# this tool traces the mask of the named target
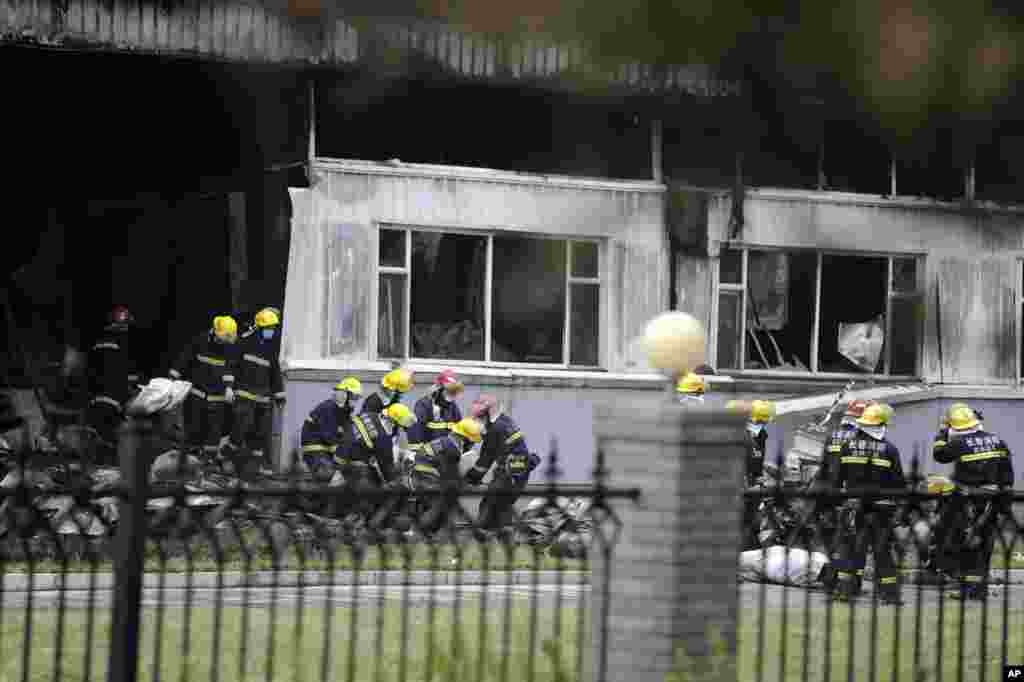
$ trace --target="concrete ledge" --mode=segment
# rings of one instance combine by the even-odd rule
[[[405,572],[400,570],[389,571],[370,570],[366,571],[336,571],[333,575],[334,586],[361,585],[402,585],[425,586],[451,586],[507,585],[528,586],[535,584],[549,586],[558,585],[558,571],[489,571],[462,571],[450,570]],[[158,589],[162,586],[168,589],[183,589],[187,587],[202,589],[281,586],[279,587],[324,587],[331,584],[331,574],[325,571],[283,571],[276,574],[270,570],[252,573],[226,572],[222,574],[207,572],[192,574],[190,583],[188,573],[168,573],[163,576],[163,584],[159,574],[147,573],[144,578],[144,588]],[[47,573],[31,576],[24,574],[4,574],[1,588],[6,592],[53,591],[62,589],[62,574]],[[77,573],[64,576],[63,590],[88,591],[93,584],[96,590],[111,590],[114,586],[114,575],[109,572],[98,572],[94,575],[87,573]],[[583,583],[589,584],[589,574],[578,571],[564,571],[561,583],[567,586]]]

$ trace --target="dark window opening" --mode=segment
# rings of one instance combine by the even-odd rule
[[[1024,200],[1024,125],[1016,124],[1006,124],[999,128],[988,140],[977,147],[975,151],[975,195],[976,199],[1018,203]]]
[[[411,331],[411,356],[421,358],[436,358],[483,361],[484,357],[484,306],[486,238],[466,235],[444,234],[437,232],[412,232]]]
[[[883,349],[887,295],[888,259],[883,257],[864,257],[825,255],[822,260],[819,343],[819,370],[823,372],[854,373],[860,372],[883,373]]]
[[[768,251],[750,251],[748,255],[747,308],[747,328],[745,369],[780,369],[794,371],[809,371],[811,354],[810,342],[813,332],[813,317],[817,255],[813,253],[788,253]]]
[[[947,129],[939,129],[927,134],[922,134],[919,138],[896,150],[896,166],[895,175],[896,195],[901,196],[927,197],[945,201],[957,201],[964,196],[964,172],[967,166],[956,150],[953,130]]]
[[[317,153],[320,157],[451,165],[533,173],[636,179],[651,179],[650,121],[627,110],[627,105],[593,97],[556,93],[532,87],[469,83],[448,78],[386,79],[361,71],[322,85],[317,93]]]
[[[887,196],[891,190],[890,179],[891,154],[883,138],[863,122],[854,120],[831,119],[825,122],[823,162],[824,189],[835,191]]]

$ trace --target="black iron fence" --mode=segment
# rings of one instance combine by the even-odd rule
[[[921,475],[920,446],[916,446],[905,490],[838,490],[782,481],[783,459],[780,452],[774,478],[747,490],[745,499],[758,510],[740,561],[741,586],[739,680],[939,680],[1006,680],[1008,666],[1024,664],[1024,545],[1019,512],[1024,495],[1008,490],[966,489],[940,477]]]
[[[543,466],[544,483],[519,490],[454,489],[358,489],[319,483],[297,474],[242,480],[192,466],[183,455],[168,454],[184,475],[154,481],[153,424],[135,419],[122,434],[119,469],[92,466],[71,456],[24,450],[10,456],[0,496],[0,678],[26,680],[268,680],[604,680],[602,657],[592,655],[610,616],[593,604],[590,563],[612,557],[617,520],[612,501],[637,499],[640,491],[610,488],[600,453],[591,486],[562,486],[555,444]],[[498,529],[479,528],[475,500],[523,497]],[[445,499],[449,522],[437,533],[421,532],[416,506],[438,499]],[[366,510],[386,502],[395,509],[385,524],[368,524]]]

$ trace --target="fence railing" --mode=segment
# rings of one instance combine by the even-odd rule
[[[160,680],[214,679],[379,680],[605,680],[602,660],[592,660],[591,637],[607,626],[608,610],[593,611],[590,563],[612,555],[619,522],[612,501],[638,499],[639,490],[611,488],[599,453],[592,486],[559,486],[558,453],[554,443],[542,471],[547,484],[524,490],[443,487],[439,490],[375,489],[323,485],[301,476],[282,475],[249,482],[194,468],[176,479],[154,482],[151,475],[155,454],[151,422],[131,419],[120,440],[120,469],[81,466],[73,460],[24,451],[11,460],[0,490],[0,675],[3,679]],[[534,500],[496,530],[478,528],[473,501],[522,496]],[[444,499],[449,521],[436,533],[420,532],[417,504]],[[395,508],[386,525],[367,524],[368,513],[386,502]]]
[[[739,679],[761,680],[1002,680],[1008,666],[1024,664],[1024,556],[1024,534],[1013,506],[1024,502],[1024,495],[1010,491],[967,490],[945,485],[945,490],[928,492],[928,481],[920,474],[920,446],[916,446],[905,490],[839,490],[787,485],[778,479],[746,491],[746,500],[757,505],[756,523],[741,561]],[[780,452],[777,471],[784,470]]]

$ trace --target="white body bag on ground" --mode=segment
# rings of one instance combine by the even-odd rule
[[[808,586],[818,582],[822,568],[830,562],[828,556],[819,552],[812,552],[799,548],[788,549],[780,544],[763,550],[754,550],[741,553],[739,564],[739,581],[772,583],[799,586]]]

